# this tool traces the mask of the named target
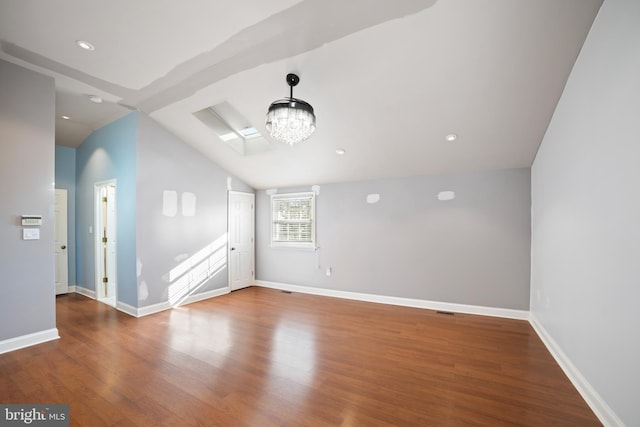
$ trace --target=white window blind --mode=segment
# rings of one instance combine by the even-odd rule
[[[311,192],[309,193],[296,193],[272,195],[271,200],[272,211],[271,222],[272,227],[271,240],[271,246],[307,248],[315,249],[315,193]]]

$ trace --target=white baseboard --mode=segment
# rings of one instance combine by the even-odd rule
[[[132,316],[137,317],[137,309],[134,307],[128,304],[124,303],[120,301],[116,301],[116,307],[115,307],[117,310],[125,313]]]
[[[120,301],[116,301],[116,309],[132,316],[137,317],[137,309],[129,304],[124,303]],[[74,286],[72,291],[92,299],[96,300],[96,291],[79,286]],[[72,292],[71,287],[70,287],[69,291]]]
[[[75,288],[75,292],[79,294],[83,295],[92,299],[96,299],[96,293],[94,290],[82,287],[83,286],[76,285]]]
[[[192,295],[179,302],[181,303],[172,306],[168,301],[143,307],[137,309],[130,307],[135,310],[136,314],[128,313],[138,317],[142,317],[163,311],[171,308],[185,305],[208,299],[227,294],[230,292],[228,287],[221,288]]]
[[[180,306],[197,302],[216,297],[230,293],[230,287],[225,287],[223,288],[217,289],[196,294],[191,295],[179,304]]]
[[[533,313],[530,313],[530,323],[551,354],[564,372],[577,390],[605,427],[624,427],[624,423],[613,411],[590,384],[556,342],[541,324]]]
[[[57,327],[46,330],[21,336],[1,341],[0,342],[0,354],[5,353],[23,348],[53,340],[60,338]]]
[[[175,306],[180,306],[227,294],[230,292],[229,286],[222,288],[191,295],[183,300],[178,304],[172,305],[167,301],[138,308],[132,306],[120,301],[116,301],[116,309],[132,316],[137,317],[141,317],[149,315],[173,308]],[[89,298],[96,299],[96,295],[95,291],[79,286],[75,286],[74,291]]]
[[[524,310],[519,310],[489,307],[450,303],[425,300],[396,297],[326,289],[264,281],[256,281],[255,285],[263,287],[302,293],[371,302],[402,306],[460,313],[471,314],[505,318],[523,320],[529,320],[529,312]]]
[[[172,308],[168,301],[159,303],[145,306],[135,309],[136,313],[134,316],[141,317],[157,313]]]

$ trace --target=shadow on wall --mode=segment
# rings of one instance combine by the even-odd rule
[[[168,301],[171,307],[179,306],[189,297],[195,294],[212,279],[225,270],[227,263],[227,232],[191,256],[184,254],[178,255],[175,259],[179,264],[163,275],[162,279],[168,283]],[[149,293],[148,285],[141,279],[142,263],[138,258],[137,265],[137,272],[139,279],[139,287],[138,291],[139,301],[147,300]]]
[[[163,279],[167,279],[169,283],[168,290],[168,300],[171,306],[178,306],[187,298],[195,293],[211,279],[221,272],[227,266],[227,232],[220,237],[180,263],[163,276]]]

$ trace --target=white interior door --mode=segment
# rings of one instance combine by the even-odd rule
[[[67,210],[67,189],[55,189],[55,208],[54,229],[55,251],[55,291],[56,295],[66,293],[68,293],[68,247]]]
[[[229,279],[231,291],[250,286],[254,283],[255,274],[254,267],[254,220],[255,216],[254,203],[254,194],[229,191],[228,216],[228,249]]]
[[[117,302],[117,268],[116,261],[117,257],[116,250],[117,246],[116,237],[117,224],[116,213],[116,183],[114,179],[110,181],[103,182],[95,184],[95,226],[96,248],[95,252],[96,272],[96,298],[100,301],[115,307]]]

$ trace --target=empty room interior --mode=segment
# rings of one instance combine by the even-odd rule
[[[636,0],[322,0],[138,2],[0,0],[0,403],[2,423],[41,405],[68,405],[67,425],[316,426],[576,425],[640,426],[640,260],[640,2]]]

